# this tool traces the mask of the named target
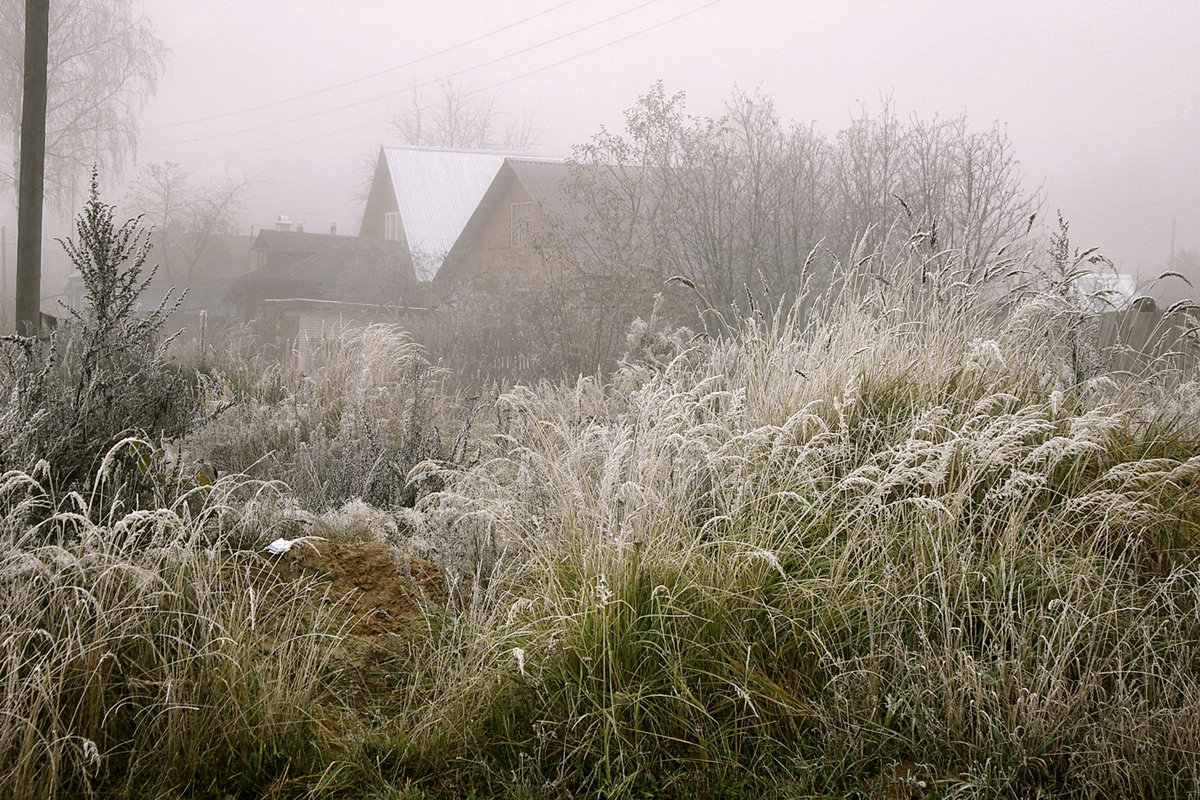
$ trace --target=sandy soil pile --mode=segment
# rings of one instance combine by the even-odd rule
[[[334,603],[343,602],[353,622],[350,632],[364,634],[403,632],[432,605],[442,605],[445,601],[445,585],[438,567],[431,562],[407,554],[386,544],[375,542],[346,543],[309,539],[295,543],[289,552],[279,556],[267,556],[276,575],[286,580],[311,577],[319,588],[326,587],[323,602]]]

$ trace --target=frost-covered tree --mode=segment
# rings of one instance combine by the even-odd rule
[[[170,161],[149,164],[142,168],[130,189],[127,203],[131,210],[141,213],[154,228],[150,238],[154,248],[155,258],[164,278],[171,280],[191,280],[196,267],[216,236],[239,231],[239,216],[246,187],[246,181],[228,180],[198,185],[179,164]]]
[[[166,62],[167,49],[147,20],[139,16],[132,0],[55,0],[51,5],[48,64],[48,92],[45,181],[47,198],[65,208],[73,206],[93,164],[99,164],[108,175],[120,170],[137,149],[137,115],[143,102],[154,92]],[[0,122],[10,133],[12,170],[0,169],[0,183],[15,183],[20,122],[23,66],[24,0],[0,0]]]
[[[410,105],[392,118],[390,125],[392,132],[406,145],[460,149],[499,149],[515,152],[525,152],[537,145],[538,131],[531,118],[526,114],[506,112],[499,107],[496,95],[474,91],[450,80],[440,81],[430,92],[414,92]]]
[[[723,114],[714,120],[687,116],[684,93],[668,94],[660,81],[627,112],[624,132],[604,130],[574,152],[581,167],[571,189],[589,224],[574,234],[602,272],[618,269],[621,262],[666,278],[679,275],[700,289],[712,305],[722,307],[754,293],[797,294],[804,283],[807,258],[828,231],[830,145],[809,126],[782,123],[771,98],[758,93],[735,92],[726,102]]]
[[[1025,237],[1041,204],[1040,192],[1026,190],[1010,143],[999,124],[981,132],[971,128],[964,117],[903,120],[887,101],[876,114],[863,110],[830,141],[810,126],[782,121],[770,96],[735,90],[716,119],[688,116],[683,93],[668,94],[660,81],[627,112],[624,131],[602,130],[574,153],[581,166],[571,193],[586,210],[575,248],[612,270],[620,262],[665,277],[680,275],[703,291],[713,306],[797,296],[813,286],[815,259],[832,255],[843,261],[885,245],[897,224],[902,235],[890,241],[919,241],[932,254],[949,250],[979,273],[1004,248]]]

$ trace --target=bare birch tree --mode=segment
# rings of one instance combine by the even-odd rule
[[[152,227],[151,240],[154,247],[154,257],[165,279],[190,281],[194,277],[195,269],[216,235],[236,233],[246,183],[232,180],[221,181],[198,186],[179,165],[173,162],[150,163],[144,167],[131,187],[127,201],[131,209],[143,215]]]
[[[47,198],[68,208],[87,186],[92,164],[98,164],[105,173],[122,169],[137,148],[137,115],[143,102],[154,92],[166,62],[167,48],[156,36],[149,22],[137,16],[132,0],[55,0],[50,9],[47,128],[45,181]],[[0,0],[0,121],[11,134],[13,171],[0,169],[0,183],[15,184],[15,166],[20,120],[24,0]]]

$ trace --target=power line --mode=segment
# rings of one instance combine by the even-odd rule
[[[366,99],[299,116],[223,133],[192,137],[148,146],[160,148],[168,146],[225,138],[307,120],[373,103],[383,99],[432,85],[500,62],[562,40],[641,10],[663,0],[646,0],[639,5],[573,30],[481,63],[452,72],[439,78],[401,89],[383,93]]]
[[[387,68],[324,88],[250,107],[194,119],[149,126],[143,130],[155,130],[201,123],[257,111],[312,97],[340,89],[410,67],[427,60],[444,55],[551,13],[578,0],[565,0],[547,9],[446,48],[411,60],[395,66]]]
[[[711,0],[705,4],[627,35],[552,63],[478,89],[470,90],[465,94],[472,94],[497,88],[506,84],[511,83],[553,68],[617,44],[701,11],[721,2],[723,0]]]
[[[724,0],[711,0],[707,3],[626,35],[527,72],[475,90],[468,91],[467,94],[494,89],[562,65],[631,39],[704,10],[719,3]],[[191,160],[186,164],[194,164],[222,160],[230,160],[240,157],[299,145],[374,126],[383,121],[377,119],[372,121],[289,142],[271,145],[228,155]]]

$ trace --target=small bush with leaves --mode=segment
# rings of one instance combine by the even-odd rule
[[[76,220],[76,236],[60,242],[80,274],[84,290],[83,308],[67,307],[67,322],[47,338],[5,337],[0,375],[4,399],[0,414],[1,461],[6,468],[23,468],[42,458],[52,465],[58,480],[67,485],[84,477],[92,465],[124,432],[134,428],[154,436],[178,435],[189,426],[196,408],[195,380],[166,360],[165,350],[170,338],[161,336],[162,327],[178,303],[167,300],[149,312],[140,307],[141,295],[156,271],[144,272],[150,249],[149,234],[135,218],[118,225],[114,219],[115,207],[101,202],[97,174],[93,173],[90,198]]]

